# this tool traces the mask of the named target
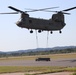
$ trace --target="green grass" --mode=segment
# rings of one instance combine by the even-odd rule
[[[76,72],[76,67],[67,67],[65,70],[67,71]]]
[[[62,72],[67,71],[72,72],[76,72],[76,67],[73,68],[69,67],[70,68],[66,67],[44,67],[46,66],[40,67],[31,67],[27,66],[29,67],[21,66],[0,66],[0,73],[9,73],[22,72],[36,72],[45,73],[49,73]]]
[[[72,74],[72,75],[76,75],[76,72]]]
[[[21,67],[11,66],[0,66],[0,73],[9,73],[18,72],[22,72],[23,71],[24,72],[25,71],[25,67]]]

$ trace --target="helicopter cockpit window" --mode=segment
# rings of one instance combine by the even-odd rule
[[[21,17],[17,22],[17,23],[21,22]]]
[[[21,21],[21,17],[20,19],[17,21]]]

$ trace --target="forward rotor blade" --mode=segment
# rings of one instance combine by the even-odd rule
[[[9,6],[7,7],[15,11],[22,13],[24,13],[24,12],[18,9],[11,6]]]
[[[26,12],[33,12],[38,11],[42,11],[50,9],[59,8],[57,7],[51,7],[49,8],[38,9],[34,9],[26,8],[27,10],[31,10]]]
[[[67,9],[61,11],[69,11],[75,9],[76,9],[76,7],[74,7]]]
[[[10,12],[8,13],[0,13],[1,14],[18,14],[18,12]]]

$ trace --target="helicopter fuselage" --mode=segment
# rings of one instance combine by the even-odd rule
[[[52,34],[52,31],[57,31],[58,29],[61,34],[61,29],[66,25],[64,20],[65,18],[64,19],[64,14],[68,14],[68,15],[71,13],[66,13],[66,12],[71,10],[76,9],[76,6],[71,8],[66,9],[61,11],[51,11],[48,9],[57,8],[57,7],[48,8],[40,9],[28,9],[31,11],[23,11],[14,7],[10,6],[7,7],[17,12],[5,13],[0,13],[1,14],[16,14],[21,13],[21,17],[20,21],[17,21],[16,25],[22,28],[24,28],[31,29],[30,33],[33,33],[32,29],[38,30],[38,32],[45,31],[51,31]],[[26,13],[29,12],[36,12],[37,11],[41,11],[52,12],[56,12],[56,14],[53,14],[51,19],[44,19],[29,17],[30,16]]]
[[[45,31],[57,31],[57,30],[61,30],[65,26],[65,23],[63,21],[60,21],[61,19],[60,20],[59,19],[57,20],[56,16],[55,16],[55,19],[53,19],[54,15],[53,16],[52,19],[40,19],[40,18],[32,18],[32,17],[29,17],[29,15],[25,15],[25,17],[24,16],[21,17],[21,20],[16,23],[17,24],[17,26],[21,27],[21,28],[27,28],[28,29],[42,30],[43,31],[45,30]],[[56,15],[56,14],[55,14]]]

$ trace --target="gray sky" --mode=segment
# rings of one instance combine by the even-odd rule
[[[17,27],[15,23],[19,20],[20,16],[20,14],[14,14],[9,15],[0,15],[0,51],[12,51],[19,50],[32,49],[37,48],[36,39],[36,34],[34,29],[34,33],[32,34],[30,34],[30,31],[26,29],[22,29],[18,27]],[[13,12],[13,10],[9,9],[8,6],[12,6],[22,10],[25,11],[25,8],[37,9],[41,8],[54,7],[59,6],[59,8],[53,9],[50,10],[62,10],[72,7],[76,6],[76,0],[0,0],[0,12]],[[53,32],[53,34],[49,34],[48,45],[48,47],[52,48],[50,47],[61,46],[76,46],[76,9],[72,10],[67,12],[71,13],[71,15],[65,15],[65,19],[66,25],[62,30],[62,34],[58,34],[60,33],[57,31]],[[39,48],[46,48],[47,36],[47,32],[45,31],[39,34],[38,32],[38,40]],[[32,17],[41,18],[48,19],[52,17],[52,14],[55,14],[51,12],[34,12],[32,13],[27,13]]]

